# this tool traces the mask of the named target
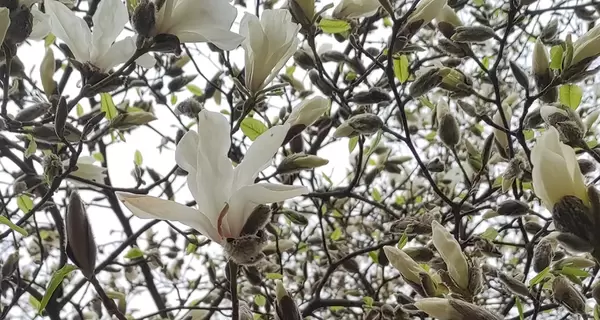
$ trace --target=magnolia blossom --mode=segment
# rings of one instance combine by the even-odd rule
[[[559,132],[553,127],[551,127],[537,139],[536,143],[531,152],[531,161],[533,165],[532,175],[535,194],[540,198],[548,210],[552,211],[556,203],[566,196],[574,196],[580,199],[586,204],[588,201],[587,190],[574,150],[561,142]]]
[[[188,172],[187,185],[197,204],[197,208],[193,208],[171,201],[149,196],[124,193],[118,193],[119,198],[134,215],[143,218],[177,221],[192,227],[219,244],[224,244],[227,238],[237,238],[249,217],[257,205],[283,201],[307,193],[306,187],[254,182],[260,172],[266,168],[282,143],[289,129],[289,124],[274,126],[257,138],[247,151],[243,161],[234,169],[227,155],[231,145],[230,126],[226,118],[221,113],[204,110],[199,113],[198,132],[190,131],[181,139],[176,149],[176,162],[183,169]]]
[[[95,159],[92,157],[84,156],[78,158],[76,166],[77,166],[77,170],[71,172],[71,175],[77,177],[88,180],[96,182],[103,183],[106,176],[106,168],[100,166],[94,165]],[[63,161],[63,166],[68,167],[71,160],[68,159]]]
[[[285,123],[292,125],[290,126],[301,125],[307,127],[311,125],[316,121],[329,109],[330,105],[330,100],[323,97],[318,96],[310,99],[306,99],[302,101],[299,105],[293,108]]]
[[[437,319],[444,320],[459,320],[463,319],[463,315],[454,308],[450,303],[449,299],[439,298],[424,298],[415,302],[414,305],[420,310],[426,313],[432,317]]]
[[[532,58],[532,68],[534,75],[539,76],[548,74],[550,71],[549,63],[550,59],[547,50],[539,38],[535,43]]]
[[[423,268],[416,262],[405,252],[395,247],[391,246],[385,246],[383,249],[389,261],[402,275],[405,279],[414,283],[415,284],[420,285],[422,281],[420,275],[421,273],[425,272]]]
[[[449,24],[455,27],[458,26],[462,26],[463,24],[461,20],[456,13],[454,9],[447,5],[444,5],[440,11],[435,19],[436,19],[437,23],[444,22]]]
[[[596,25],[595,27],[591,29],[573,43],[573,57],[570,65],[575,65],[585,59],[593,57],[597,57],[600,53],[600,25]]]
[[[445,262],[448,268],[448,272],[450,276],[459,287],[464,289],[468,288],[469,282],[469,269],[467,261],[458,242],[456,240],[448,231],[448,230],[437,221],[432,221],[432,240],[434,245],[442,258]]]
[[[299,24],[292,22],[292,17],[288,10],[278,9],[273,10],[265,10],[262,14],[260,19],[254,15],[250,14],[246,14],[241,21],[240,32],[245,39],[242,45],[245,52],[245,78],[246,86],[250,92],[255,93],[267,86],[283,67],[296,50],[300,41],[297,36],[301,27]]]
[[[409,25],[416,22],[420,22],[419,27],[427,24],[433,20],[440,13],[442,8],[447,4],[447,0],[421,0],[417,5],[417,6],[413,12],[409,17],[406,24]]]
[[[333,17],[339,19],[352,19],[365,17],[369,17],[375,14],[381,5],[378,0],[341,0],[335,8],[332,14]]]
[[[156,34],[169,34],[177,36],[180,42],[188,43],[201,42],[208,42],[212,43],[223,50],[234,50],[244,39],[241,35],[229,31],[237,15],[237,9],[226,0],[164,0],[162,5],[158,9],[156,15]]]
[[[118,65],[124,63],[134,55],[136,48],[134,37],[128,37],[122,40],[114,42],[124,29],[125,25],[128,21],[128,12],[125,4],[119,0],[102,0],[99,5],[92,19],[94,28],[91,32],[86,22],[63,4],[54,0],[45,0],[45,8],[51,19],[51,29],[53,34],[67,44],[77,61],[84,63],[88,62],[98,68],[101,72],[105,72]],[[144,67],[151,68],[154,64],[154,59],[149,55],[145,55],[139,58],[136,62]]]

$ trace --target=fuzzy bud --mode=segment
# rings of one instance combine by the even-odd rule
[[[442,172],[445,170],[445,166],[443,162],[438,158],[436,156],[436,158],[432,160],[427,163],[426,168],[431,172]]]
[[[90,278],[94,276],[96,260],[96,245],[90,224],[88,220],[86,211],[83,203],[77,192],[73,191],[70,195],[66,217],[67,253],[71,259],[80,269],[85,277]]]
[[[18,252],[13,252],[8,256],[1,269],[1,274],[0,281],[9,277],[18,269],[19,263],[19,256]]]
[[[576,145],[581,143],[586,131],[587,131],[584,124],[577,113],[569,107],[562,107],[560,108],[548,105],[546,105],[540,108],[540,114],[546,123],[556,128],[560,134],[561,140],[567,143]]]
[[[23,122],[28,121],[32,121],[48,112],[51,106],[51,104],[44,102],[40,103],[37,103],[23,109],[17,113],[14,119],[15,120]]]
[[[308,30],[312,24],[313,18],[315,15],[315,0],[290,0],[288,3],[290,12],[293,16],[294,20],[301,24],[305,30]]]
[[[441,225],[438,221],[434,220],[432,223],[432,240],[434,245],[448,267],[448,271],[450,276],[457,286],[463,289],[467,289],[469,284],[469,269],[467,261],[463,253],[460,245],[445,227]]]
[[[433,318],[441,320],[501,320],[502,318],[481,307],[458,299],[430,298],[425,298],[417,301],[414,304],[418,309],[426,313]]]
[[[438,127],[438,135],[441,141],[445,144],[450,148],[452,148],[456,146],[460,140],[460,135],[461,135],[459,126],[454,116],[450,113],[449,108],[447,102],[443,99],[439,100],[436,108]]]
[[[498,272],[497,276],[499,281],[510,291],[514,294],[525,298],[531,296],[528,287],[522,282],[502,272]]]
[[[552,19],[549,23],[545,25],[540,34],[540,37],[542,41],[547,42],[555,38],[558,33],[559,22],[558,19]]]
[[[521,216],[527,214],[529,211],[529,206],[525,203],[521,201],[510,199],[512,200],[506,200],[499,204],[497,210],[496,210],[499,215],[508,216]]]
[[[245,276],[249,283],[255,286],[260,286],[262,283],[262,276],[260,272],[257,267],[251,266],[247,266],[242,268],[243,271]]]
[[[245,235],[238,238],[232,238],[226,239],[224,246],[225,253],[238,265],[251,266],[255,265],[264,259],[265,255],[262,251],[266,244],[267,240],[267,236],[264,231],[260,231],[254,235]]]
[[[580,291],[575,288],[572,284],[566,277],[560,275],[555,277],[552,284],[553,298],[555,301],[565,307],[570,313],[575,314],[586,315],[586,307],[585,298]]]
[[[203,104],[193,97],[191,97],[186,99],[178,104],[175,110],[175,114],[180,115],[184,115],[190,118],[195,118],[198,114],[200,111],[204,109]]]
[[[305,50],[303,49],[299,49],[294,53],[293,58],[295,63],[299,66],[305,70],[310,70],[314,68],[315,68],[315,62],[311,54],[310,54]]]
[[[546,238],[542,238],[534,248],[534,254],[532,260],[533,267],[534,271],[538,273],[542,271],[546,268],[550,266],[554,257],[554,252],[556,244],[553,240]]]
[[[442,80],[442,76],[438,74],[439,68],[431,68],[416,78],[414,82],[411,85],[409,89],[409,94],[413,97],[419,97],[425,94],[440,84]]]
[[[586,159],[579,159],[578,162],[579,167],[582,174],[586,175],[592,173],[596,170],[596,163],[593,161]]]
[[[476,107],[462,100],[458,100],[457,103],[457,104],[461,109],[466,114],[472,117],[477,117],[479,116],[479,112]]]
[[[592,243],[597,236],[597,230],[593,220],[589,212],[589,208],[584,204],[582,200],[574,196],[565,196],[554,205],[552,216],[557,230],[579,236],[583,240]]]
[[[353,97],[348,101],[355,103],[359,105],[367,105],[379,103],[389,101],[390,98],[387,92],[382,89],[378,87],[374,87],[368,91],[359,92],[355,93]]]
[[[445,38],[442,38],[438,40],[438,47],[445,53],[451,56],[453,56],[457,58],[461,58],[467,56],[469,52],[465,46],[467,44],[461,44]]]
[[[28,7],[23,5],[24,6],[18,7],[10,12],[10,24],[6,33],[5,38],[5,42],[9,42],[16,45],[24,41],[28,38],[31,33],[33,26],[33,17]]]
[[[138,111],[136,112],[132,112],[124,113],[120,114],[112,120],[111,124],[112,128],[122,130],[126,130],[134,128],[143,125],[147,124],[157,119],[152,113],[143,111]]]
[[[576,252],[580,253],[591,252],[594,250],[593,246],[587,241],[574,234],[565,232],[558,232],[554,234],[554,238],[558,241],[561,246],[568,250],[572,252]]]
[[[492,38],[497,37],[493,29],[489,27],[485,26],[460,26],[455,28],[455,32],[451,39],[452,40],[459,43],[482,43]]]
[[[266,256],[272,255],[273,254],[277,252],[277,249],[279,249],[279,252],[283,252],[288,251],[295,248],[296,247],[295,243],[291,240],[287,239],[282,239],[278,241],[277,242],[277,243],[274,242],[270,243],[264,247],[263,252]]]
[[[63,167],[62,163],[60,159],[57,155],[51,153],[45,157],[43,162],[44,172],[44,179],[46,183],[50,185],[56,177],[60,176],[63,172]]]
[[[131,17],[133,29],[140,35],[147,38],[152,37],[156,32],[156,19],[155,17],[156,9],[155,5],[153,1],[145,0],[141,0],[136,7]]]
[[[305,153],[297,153],[289,156],[282,160],[280,164],[277,168],[277,172],[281,174],[289,174],[296,173],[308,169],[312,169],[323,166],[329,163],[328,159],[324,159],[317,156],[304,154]]]
[[[171,92],[175,92],[180,90],[195,79],[197,75],[182,76],[184,75],[173,78],[170,83],[169,81],[168,88]]]
[[[302,320],[302,317],[298,308],[293,299],[289,295],[285,289],[282,282],[279,279],[276,283],[277,312],[279,320]]]
[[[376,132],[383,126],[383,122],[377,115],[369,113],[364,113],[353,116],[339,126],[334,133],[334,137],[338,138],[341,137],[353,137],[359,135],[359,134],[368,135],[372,134]]]

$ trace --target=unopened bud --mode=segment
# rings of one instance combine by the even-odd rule
[[[67,103],[65,98],[61,97],[58,102],[55,113],[55,132],[58,137],[63,138],[67,119],[69,111]]]
[[[467,288],[469,292],[473,296],[477,295],[483,290],[483,286],[484,282],[483,273],[482,269],[480,265],[475,263],[470,263],[469,268],[469,283]]]
[[[544,41],[546,42],[551,40],[556,37],[558,33],[558,29],[559,23],[558,19],[552,19],[549,23],[545,25],[540,34],[540,38]]]
[[[544,229],[543,228],[539,223],[538,223],[534,221],[527,221],[524,225],[524,229],[528,232],[532,234],[536,234]]]
[[[436,156],[436,158],[432,160],[427,163],[426,168],[431,172],[442,172],[445,170],[445,166],[443,162],[438,158]]]
[[[308,220],[305,216],[298,212],[286,209],[281,213],[283,213],[285,217],[293,223],[299,225],[306,225],[308,224]]]
[[[203,111],[203,104],[193,97],[186,99],[178,104],[175,110],[175,114],[180,115],[184,115],[191,118],[195,118],[202,109]]]
[[[343,53],[338,51],[333,50],[329,50],[324,52],[320,54],[320,58],[322,62],[326,63],[327,62],[338,62],[336,63],[342,62],[348,59],[349,59],[349,57]]]
[[[540,113],[545,122],[558,130],[561,136],[561,140],[565,141],[566,143],[577,144],[583,139],[586,129],[578,114],[570,108],[559,108],[548,105],[541,107]]]
[[[140,35],[147,38],[152,37],[156,32],[156,19],[155,17],[156,9],[155,5],[153,1],[146,0],[142,0],[138,2],[138,3],[131,17],[133,29]]]
[[[529,87],[529,78],[527,74],[522,70],[520,66],[513,61],[510,61],[510,65],[511,71],[512,71],[516,81],[524,88],[528,89]]]
[[[44,102],[38,103],[23,109],[15,116],[14,120],[23,122],[28,121],[32,121],[48,112],[51,106],[51,104]]]
[[[364,113],[353,116],[346,121],[341,125],[340,125],[334,133],[334,137],[338,138],[341,137],[353,137],[359,135],[359,134],[368,135],[372,134],[376,132],[383,126],[383,122],[377,115],[369,113]]]
[[[574,196],[565,196],[556,203],[552,211],[552,216],[557,230],[575,235],[589,242],[596,238],[597,230],[588,208],[583,202],[582,200]]]
[[[382,89],[378,87],[374,87],[368,91],[359,92],[355,93],[353,97],[348,101],[361,105],[366,105],[379,103],[384,102],[389,100],[390,98],[387,92]]]
[[[580,291],[576,289],[566,277],[560,275],[555,277],[552,284],[553,298],[554,300],[566,308],[570,313],[575,314],[586,315],[586,307],[585,298]]]
[[[262,276],[260,272],[256,267],[252,266],[247,266],[242,268],[243,271],[249,283],[255,286],[260,286],[262,283]]]
[[[381,313],[384,319],[393,319],[394,317],[394,309],[391,305],[387,304],[383,304],[380,309],[381,309]]]
[[[579,167],[582,173],[582,174],[586,175],[592,173],[596,170],[596,166],[595,162],[587,159],[579,159],[578,162]]]
[[[180,76],[173,78],[169,84],[168,83],[168,88],[171,92],[175,92],[178,91],[194,80],[196,77],[196,75],[191,75],[187,76]]]
[[[55,93],[57,85],[56,81],[54,81],[53,76],[56,70],[56,65],[53,51],[51,47],[47,48],[43,59],[40,65],[40,77],[44,91],[47,97],[51,96]]]
[[[554,257],[555,244],[553,240],[546,238],[542,238],[534,248],[534,254],[532,260],[533,267],[534,271],[538,273],[549,267]]]
[[[334,91],[334,90],[333,86],[329,80],[321,78],[318,71],[313,69],[308,72],[309,79],[311,80],[311,83],[315,85],[323,94],[327,96],[331,95]]]
[[[148,124],[148,123],[157,119],[152,113],[143,111],[139,111],[135,112],[131,112],[125,113],[120,114],[112,120],[111,124],[112,128],[122,130],[126,130],[134,128],[143,125]]]
[[[55,126],[52,124],[45,124],[45,125],[33,127],[30,132],[36,141],[44,142],[50,144],[55,144],[63,142],[56,134]],[[64,129],[64,138],[69,142],[77,142],[81,140],[82,133],[74,126],[67,122]]]
[[[313,169],[327,164],[330,162],[326,159],[324,159],[317,156],[304,154],[305,153],[297,153],[284,158],[278,167],[277,166],[277,171],[281,174],[290,174],[299,172],[303,170],[309,169]]]
[[[418,264],[414,259],[413,259],[404,251],[392,246],[385,246],[384,251],[387,258],[393,267],[397,269],[405,280],[417,285],[421,285],[421,279],[419,274],[424,271]]]
[[[254,316],[252,311],[250,308],[245,302],[241,301],[239,304],[239,320],[254,320]]]
[[[418,246],[420,247],[411,247],[403,249],[404,252],[414,260],[417,262],[422,263],[426,263],[430,261],[435,256],[434,252],[430,249],[426,247]]]
[[[258,204],[253,210],[250,214],[240,232],[240,235],[254,235],[265,228],[266,225],[270,222],[272,214],[271,209],[269,206],[262,204]]]
[[[501,320],[502,318],[495,314],[481,307],[458,299],[448,298],[450,299],[440,298],[423,298],[414,303],[414,304],[418,309],[426,313],[433,318],[448,320]]]
[[[528,129],[532,129],[536,128],[542,124],[544,123],[544,121],[541,115],[541,111],[539,110],[542,108],[536,108],[535,110],[529,111],[524,121],[524,128]]]
[[[263,252],[266,256],[272,255],[273,254],[279,251],[280,252],[284,252],[295,248],[296,246],[294,242],[288,239],[281,239],[283,240],[278,240],[276,243],[274,242],[268,244],[264,247]]]
[[[499,204],[497,210],[496,210],[499,215],[508,216],[521,216],[527,214],[529,211],[529,206],[525,203],[521,201],[510,199],[512,200],[506,200]]]
[[[19,256],[18,252],[12,252],[8,257],[2,266],[0,279],[6,279],[12,275],[18,268],[19,264]]]
[[[260,231],[255,235],[247,235],[236,238],[227,238],[224,247],[224,251],[231,259],[231,260],[239,265],[250,266],[255,265],[264,259],[265,255],[262,251],[267,241],[267,236],[264,231]]]
[[[449,108],[447,102],[442,98],[438,103],[436,109],[437,114],[438,130],[438,134],[441,141],[449,147],[452,148],[457,145],[460,140],[460,129],[455,117],[449,112]]]
[[[554,235],[554,237],[559,243],[563,247],[570,251],[583,253],[584,252],[590,252],[594,250],[594,247],[587,241],[574,234],[565,232],[559,232]]]
[[[51,153],[45,157],[43,162],[44,174],[44,178],[47,184],[51,185],[54,179],[59,176],[63,173],[63,166],[62,162],[58,156],[52,153]]]
[[[461,44],[445,38],[442,38],[438,40],[438,47],[445,53],[451,56],[453,56],[457,58],[461,58],[467,56],[468,52],[465,47]]]
[[[280,320],[302,320],[302,317],[298,308],[293,299],[289,295],[285,289],[282,282],[279,280],[276,281],[277,314]]]
[[[294,53],[293,58],[295,63],[302,68],[306,70],[310,70],[314,68],[315,68],[315,62],[311,54],[309,54],[306,50],[302,49],[299,49]]]
[[[489,27],[485,26],[460,26],[455,28],[455,32],[451,39],[456,42],[463,43],[481,43],[486,41],[492,38],[497,37],[493,29]]]
[[[497,276],[499,281],[510,291],[514,294],[525,298],[531,296],[528,287],[522,282],[502,272],[498,272]]]
[[[415,79],[415,80],[411,85],[409,89],[409,94],[413,97],[420,97],[439,85],[442,81],[442,77],[438,74],[439,68],[431,68],[421,75]]]
[[[458,106],[468,115],[472,117],[478,117],[479,115],[479,113],[476,107],[462,100],[458,100],[457,103]]]
[[[85,277],[90,278],[94,276],[95,265],[96,261],[96,245],[92,231],[83,202],[77,192],[73,191],[70,195],[66,217],[67,252],[71,259],[80,269]]]

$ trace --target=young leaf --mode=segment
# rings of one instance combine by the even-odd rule
[[[32,210],[33,206],[34,207],[32,199],[28,196],[24,194],[20,195],[17,199],[17,204],[20,210],[25,214]]]
[[[101,93],[101,111],[105,113],[105,117],[107,120],[111,120],[115,118],[118,114],[118,112],[112,98],[110,94],[106,93]]]
[[[529,285],[530,287],[535,285],[541,282],[549,275],[550,271],[550,267],[547,267],[539,273],[533,278],[530,280]]]
[[[140,151],[138,150],[136,150],[134,154],[134,164],[139,167],[140,166],[142,165],[143,161],[143,157]]]
[[[515,303],[519,314],[519,318],[520,320],[524,320],[523,307],[521,301],[519,297],[516,297]]]
[[[143,257],[144,253],[141,249],[137,248],[134,247],[127,252],[124,257],[131,260]]]
[[[24,229],[16,225],[6,217],[4,216],[0,216],[0,224],[3,224],[7,226],[11,229],[19,233],[24,236],[28,236],[28,232]]]
[[[243,133],[252,141],[253,141],[259,136],[266,131],[267,131],[267,127],[260,121],[256,119],[252,118],[245,118],[242,122],[240,127]]]
[[[188,84],[186,87],[190,93],[194,94],[196,96],[202,96],[203,94],[203,90],[197,86],[192,84]]]
[[[574,110],[580,105],[582,99],[583,91],[579,86],[572,84],[568,84],[560,87],[559,91],[560,101],[563,104],[569,107]]]
[[[357,136],[349,139],[348,144],[348,149],[350,153],[354,150],[358,142],[358,136]]]
[[[56,289],[57,289],[67,275],[73,271],[77,269],[77,267],[73,265],[67,264],[60,269],[54,272],[47,286],[46,291],[40,303],[38,310],[40,312],[45,309],[45,308]]]
[[[409,76],[409,64],[408,57],[405,55],[401,55],[398,59],[394,59],[393,64],[394,62],[394,73],[396,77],[399,81],[400,83],[404,83],[408,80]]]
[[[319,23],[319,26],[325,33],[332,34],[342,33],[347,31],[351,29],[349,22],[343,20],[327,19],[321,19]]]
[[[330,236],[330,239],[334,241],[336,241],[340,239],[342,235],[342,230],[340,228],[336,228]]]
[[[556,45],[551,48],[550,53],[550,68],[554,70],[561,70],[562,68],[562,63],[564,50],[561,45]]]

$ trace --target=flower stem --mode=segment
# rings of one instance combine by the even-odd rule
[[[118,320],[128,320],[120,311],[114,301],[109,297],[107,295],[95,276],[92,276],[89,280],[94,287],[100,298],[101,298],[102,302],[110,314],[115,316]]]
[[[229,265],[230,291],[232,306],[232,320],[239,320],[239,304],[237,290],[237,283],[238,265],[230,260]]]

